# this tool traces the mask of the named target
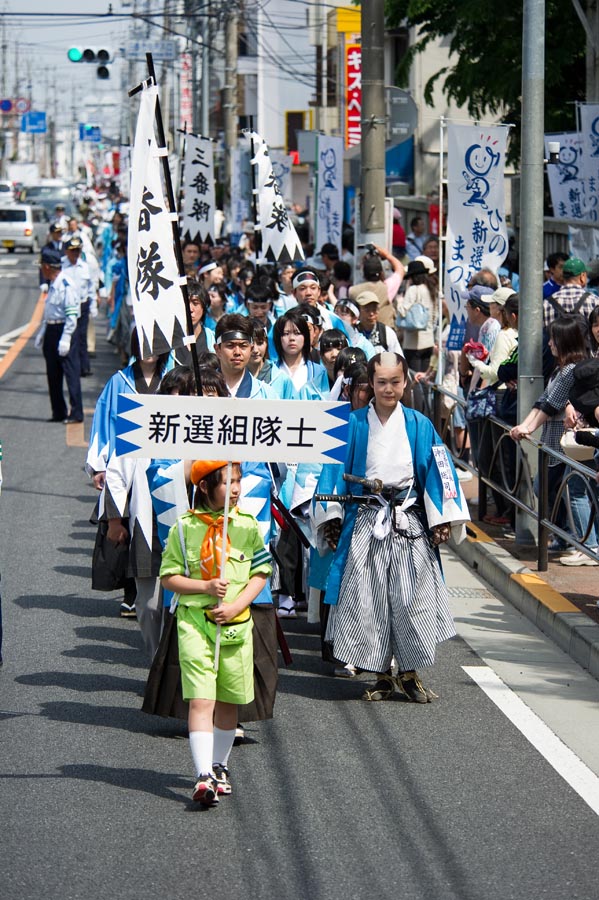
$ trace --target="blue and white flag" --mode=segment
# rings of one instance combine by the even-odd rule
[[[188,133],[186,137],[183,180],[184,196],[181,217],[181,233],[184,240],[213,245],[215,241],[215,186],[213,152],[213,142],[209,139]]]
[[[116,455],[168,459],[219,459],[261,463],[276,462],[342,462],[345,457],[350,407],[348,403],[329,401],[302,401],[254,400],[248,404],[241,404],[234,398],[224,399],[178,396],[121,394],[118,400]]]
[[[131,188],[128,234],[128,269],[134,316],[143,358],[168,352],[172,349],[183,345],[186,332],[186,313],[180,285],[186,280],[180,276],[174,249],[172,222],[177,220],[177,214],[167,209],[163,189],[160,158],[167,155],[167,148],[158,148],[154,132],[155,109],[158,92],[156,85],[143,88],[132,157]]]
[[[343,139],[339,137],[331,137],[323,135],[318,135],[317,142],[317,181],[315,205],[315,244],[318,249],[325,243],[334,243],[341,252],[341,237],[343,217]]]
[[[305,259],[300,240],[289,217],[286,205],[273,170],[273,167],[266,142],[255,132],[247,132],[246,135],[253,150],[251,162],[254,167],[257,217],[256,227],[259,231],[261,240],[260,257],[257,262],[283,264]]]
[[[581,152],[582,150],[582,162],[580,174],[584,183],[584,220],[592,222],[599,222],[599,104],[590,104],[580,104],[579,109]],[[560,165],[562,160],[562,151],[560,146]],[[548,171],[553,167],[549,166]]]
[[[559,164],[546,166],[552,204],[555,218],[584,219],[586,206],[585,193],[585,165],[583,159],[583,143],[581,135],[576,132],[545,135],[545,155],[549,157],[549,142],[556,142],[560,143]],[[599,163],[599,158],[595,165],[595,169]]]
[[[508,252],[508,241],[505,221],[504,172],[507,131],[506,126],[490,127],[461,126],[448,124],[448,220],[445,259],[445,295],[451,324],[447,350],[462,350],[466,321],[465,301],[460,297],[474,273],[486,266],[496,272],[503,262]]]

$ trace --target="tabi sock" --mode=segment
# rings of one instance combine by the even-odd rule
[[[279,593],[278,602],[279,608],[283,607],[288,609],[295,608],[295,601],[289,594]]]
[[[190,747],[197,776],[211,773],[212,769],[214,738],[213,732],[208,732],[194,731],[189,733]]]
[[[213,763],[227,766],[229,757],[235,738],[236,729],[226,730],[221,729],[215,726],[214,731]]]

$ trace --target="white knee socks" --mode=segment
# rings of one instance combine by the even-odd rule
[[[215,726],[214,731],[213,763],[227,766],[230,753],[233,746],[235,735],[235,729],[229,730],[223,730]]]
[[[214,736],[213,732],[206,732],[194,731],[189,733],[190,747],[197,777],[206,774],[210,774],[212,770],[214,751]]]

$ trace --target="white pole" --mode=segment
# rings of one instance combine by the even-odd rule
[[[221,564],[219,576],[221,580],[225,578],[226,560],[226,548],[228,528],[230,492],[232,473],[232,461],[227,462],[226,484],[223,527],[222,538]],[[216,630],[214,668],[215,672],[218,672],[220,649],[221,627],[217,622]]]

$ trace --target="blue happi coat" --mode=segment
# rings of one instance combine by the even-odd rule
[[[425,512],[429,528],[442,523],[449,523],[453,526],[461,526],[471,518],[451,458],[429,419],[412,409],[404,408],[405,426],[412,453],[414,469],[414,488],[417,492]],[[367,417],[369,406],[351,413],[346,461],[344,465],[326,464],[323,468],[318,486],[318,493],[363,495],[364,491],[362,485],[345,482],[343,478],[344,472],[365,478],[369,429]],[[325,597],[325,603],[336,605],[359,504],[345,504],[343,526],[329,575]],[[447,491],[444,487],[433,447],[438,447],[441,457],[446,457],[449,465],[451,490],[455,497],[446,496]],[[317,527],[327,519],[327,503],[317,504],[314,516]],[[453,533],[458,540],[462,538],[463,527],[459,533]]]

